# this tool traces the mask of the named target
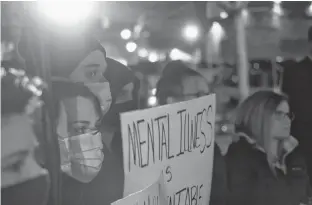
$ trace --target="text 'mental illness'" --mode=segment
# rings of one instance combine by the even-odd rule
[[[125,196],[143,189],[156,181],[161,172],[164,176],[168,205],[200,205],[209,203],[212,170],[213,162],[215,112],[215,95],[213,94],[201,98],[189,101],[150,109],[121,114],[125,179],[125,188],[124,192]]]

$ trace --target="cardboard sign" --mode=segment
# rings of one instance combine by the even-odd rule
[[[110,205],[165,205],[166,201],[166,199],[164,195],[164,179],[162,174],[161,177],[154,183],[150,186],[141,191],[137,192],[115,202]]]
[[[167,199],[169,205],[205,205],[209,204],[213,161],[214,137],[215,113],[215,93],[208,96],[185,102],[144,110],[121,114],[125,179],[125,185],[124,194],[125,196],[143,189],[151,184],[163,173],[164,177]]]

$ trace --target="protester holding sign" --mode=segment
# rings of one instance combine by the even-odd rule
[[[192,100],[149,109],[130,112],[121,114],[123,152],[124,158],[125,186],[124,196],[131,194],[144,189],[148,186],[156,181],[162,172],[164,176],[167,199],[169,205],[200,204],[209,204],[213,162],[214,135],[215,119],[215,94]]]
[[[245,204],[252,205],[292,205],[307,204],[309,196],[311,196],[306,164],[297,149],[298,141],[290,135],[290,127],[293,117],[290,113],[288,102],[286,97],[271,91],[259,91],[248,97],[239,107],[236,114],[235,128],[238,135],[240,137],[238,141],[230,145],[226,157],[228,169],[228,180],[230,195],[229,193],[228,204],[233,205],[241,205]]]
[[[163,72],[163,74],[157,85],[157,94],[158,100],[161,105],[193,99],[209,94],[210,90],[205,78],[195,71],[189,68],[180,61],[173,61],[166,66]],[[219,146],[215,143],[214,152],[214,159],[212,181],[211,190],[210,205],[221,205],[225,204],[225,196],[227,192],[226,175],[226,169],[225,162],[221,153]]]

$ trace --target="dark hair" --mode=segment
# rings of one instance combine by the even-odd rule
[[[82,83],[76,83],[64,81],[53,81],[52,84],[52,90],[54,102],[55,114],[55,118],[58,119],[59,117],[60,107],[60,103],[63,99],[67,98],[71,98],[79,96],[87,98],[91,100],[94,104],[95,109],[101,118],[102,115],[100,103],[97,97]]]
[[[15,84],[15,82],[14,82],[16,78],[12,75],[7,75],[1,78],[1,115],[4,116],[14,114],[20,114],[24,112],[26,107],[27,106],[29,101],[33,95],[34,94],[20,86]]]
[[[1,61],[1,112],[2,116],[14,114],[21,114],[25,112],[25,109],[30,102],[28,101],[33,97],[38,97],[41,99],[43,92],[44,85],[42,80],[37,77],[32,77],[28,76],[24,70],[18,69],[11,67],[12,63],[4,64]]]
[[[157,90],[156,95],[157,98],[160,105],[162,105],[166,104],[166,100],[168,97],[176,95],[178,93],[182,92],[182,84],[184,79],[188,77],[200,77],[204,78],[201,74],[185,65],[182,61],[172,61],[167,64],[162,73],[161,77],[157,83],[156,90]]]

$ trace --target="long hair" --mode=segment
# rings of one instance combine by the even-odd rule
[[[236,114],[235,125],[235,129],[236,133],[244,133],[254,141],[255,141],[256,145],[261,147],[266,152],[268,161],[271,168],[272,168],[272,164],[275,157],[275,153],[270,150],[270,146],[272,141],[271,131],[272,118],[277,108],[283,101],[287,101],[287,97],[285,95],[276,93],[272,91],[258,91],[250,96],[245,100],[241,104],[238,108]]]

